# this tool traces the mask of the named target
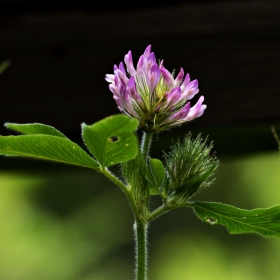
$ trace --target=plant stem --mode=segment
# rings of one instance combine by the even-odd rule
[[[109,179],[114,183],[123,191],[127,194],[128,194],[128,188],[113,174],[106,168],[105,168],[100,171]]]
[[[158,208],[151,213],[148,220],[150,222],[155,219],[164,214],[167,213],[172,210],[184,207],[191,207],[192,205],[192,203],[188,202],[180,204],[163,205]]]
[[[143,132],[143,134],[141,146],[141,151],[145,160],[146,160],[149,152],[150,147],[153,134],[152,132],[145,132],[147,131]]]
[[[148,224],[143,222],[136,218],[134,225],[135,242],[136,248],[136,261],[135,259],[136,269],[135,273],[136,275],[136,280],[147,280],[147,258],[148,254],[147,245],[147,232]]]
[[[130,202],[135,218],[134,228],[135,246],[135,250],[136,254],[135,259],[135,280],[147,280],[147,261],[148,257],[147,242],[147,232],[148,224],[147,220],[143,218],[141,209],[145,208],[144,204],[146,204],[145,200],[139,202],[141,206],[136,203],[130,188],[127,193],[127,196]],[[141,152],[145,161],[147,161],[148,156],[151,142],[153,133],[151,132],[143,132],[141,147]],[[139,194],[143,192],[143,190],[139,190]],[[143,187],[142,185],[137,187]],[[133,186],[130,187],[133,188]]]

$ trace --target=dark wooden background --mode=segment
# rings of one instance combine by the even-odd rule
[[[108,115],[118,113],[116,106],[104,78],[106,73],[112,73],[113,64],[121,62],[128,50],[132,50],[135,64],[147,45],[151,44],[158,58],[163,58],[169,70],[182,68],[194,78],[199,80],[200,94],[204,95],[208,107],[203,117],[179,129],[172,130],[173,135],[183,133],[191,129],[195,131],[206,131],[217,143],[217,149],[222,153],[276,149],[277,146],[270,132],[270,124],[280,125],[280,1],[172,1],[168,4],[163,5],[158,1],[89,1],[1,0],[0,5],[0,61],[10,59],[12,64],[0,77],[0,122],[40,122],[54,126],[75,139],[80,137],[80,123],[85,122],[90,124]],[[1,125],[0,134],[5,135],[10,134]]]

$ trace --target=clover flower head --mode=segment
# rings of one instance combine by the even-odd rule
[[[202,95],[195,105],[191,107],[190,100],[199,92],[197,80],[191,81],[189,74],[184,75],[184,70],[181,68],[176,78],[163,65],[163,60],[157,63],[155,55],[151,50],[151,45],[149,45],[139,59],[135,70],[132,58],[132,52],[130,51],[125,55],[124,59],[126,70],[122,61],[118,66],[114,64],[114,74],[107,74],[105,80],[110,83],[109,88],[120,111],[139,120],[141,129],[156,132],[162,131],[174,126],[177,126],[201,116],[206,108],[206,104],[203,104],[204,98]]]

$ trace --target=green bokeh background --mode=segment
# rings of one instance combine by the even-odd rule
[[[129,280],[133,279],[134,250],[133,245],[133,218],[126,198],[120,190],[101,175],[89,170],[22,159],[18,160],[2,158],[0,173],[0,280],[101,280],[116,279]],[[224,227],[211,226],[198,220],[190,209],[179,209],[160,218],[151,224],[149,231],[149,276],[151,280],[189,279],[194,280],[246,280],[278,280],[280,273],[280,239],[264,239],[255,235],[229,235]],[[224,202],[243,208],[269,207],[280,203],[280,154],[275,151],[249,154],[242,156],[221,156],[216,182],[206,191],[196,196],[196,200],[208,200]],[[8,168],[14,160],[18,163],[12,168]]]

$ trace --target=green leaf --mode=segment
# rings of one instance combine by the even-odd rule
[[[162,187],[165,177],[165,170],[163,164],[159,159],[155,159],[149,158],[149,165],[147,166],[145,176],[149,184],[150,193],[151,195],[155,195],[159,194],[160,190],[161,186]]]
[[[212,225],[217,224],[225,226],[230,234],[237,234],[252,233],[259,234],[263,236],[276,237],[280,237],[280,207],[279,205],[268,208],[263,209],[259,208],[259,209],[248,210],[240,209],[230,205],[226,205],[221,203],[209,202],[195,202],[193,205],[195,213],[202,221],[210,223]]]
[[[37,134],[39,135],[31,135],[9,136],[0,136],[0,155],[9,156],[13,156],[28,157],[52,161],[74,165],[96,169],[100,167],[97,162],[93,159],[79,146],[75,143],[67,139],[60,137],[56,136]]]
[[[46,125],[38,123],[26,124],[6,123],[5,122],[5,126],[10,129],[20,133],[29,135],[38,134],[42,134],[56,136],[60,137],[67,138],[66,136],[59,131],[57,130],[53,127]]]
[[[124,115],[115,115],[106,118],[90,126],[82,123],[82,136],[88,149],[103,167],[107,166],[111,166],[120,163],[128,161],[132,159],[137,155],[139,147],[138,146],[138,141],[134,132],[138,126],[138,120],[132,118]]]

